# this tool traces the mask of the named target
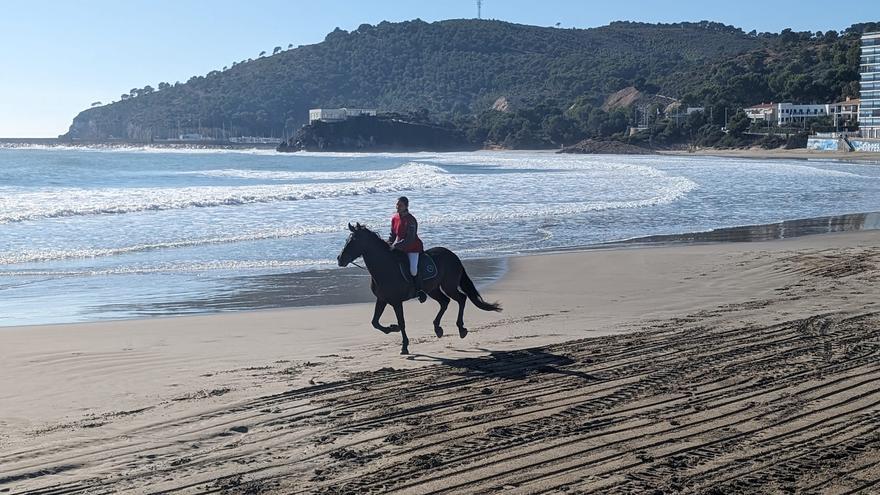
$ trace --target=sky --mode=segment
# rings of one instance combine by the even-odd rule
[[[0,137],[55,137],[66,132],[74,116],[94,102],[112,102],[131,89],[188,79],[257,55],[274,47],[318,43],[336,27],[351,31],[364,23],[375,25],[384,20],[393,22],[419,18],[428,22],[446,19],[477,17],[476,0],[248,0],[155,0],[140,3],[98,0],[0,0]],[[880,1],[864,0],[839,5],[817,0],[655,1],[630,0],[626,2],[559,0],[483,0],[482,17],[531,25],[585,28],[605,25],[614,20],[653,22],[716,21],[750,30],[777,32],[788,27],[798,31],[842,30],[856,22],[880,21]]]

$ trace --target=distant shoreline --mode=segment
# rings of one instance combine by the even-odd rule
[[[676,156],[708,156],[728,158],[773,159],[828,159],[850,161],[880,161],[880,153],[872,152],[821,151],[802,148],[794,149],[764,149],[760,148],[738,149],[721,149],[704,148],[691,151],[685,150],[658,150],[657,154]]]
[[[880,162],[880,152],[817,151],[803,148],[793,149],[769,149],[757,148],[739,149],[701,148],[696,150],[678,149],[646,149],[645,155],[696,156],[727,158],[770,159],[825,159],[849,161],[861,161]],[[122,141],[68,142],[54,138],[0,138],[0,148],[26,148],[36,146],[95,149],[116,149],[139,148],[174,149],[251,149],[274,150],[278,147],[273,144],[249,143],[234,143],[177,141],[155,142],[151,143]],[[559,152],[545,148],[527,149],[510,149],[491,147],[471,149],[416,150],[409,148],[386,147],[381,149],[347,151],[366,154],[395,152],[406,153],[421,151],[428,151],[440,153],[470,151],[530,151]],[[616,155],[618,153],[595,153]],[[633,156],[632,152],[623,154]],[[327,152],[339,152],[336,150]]]
[[[73,148],[102,149],[147,148],[174,149],[276,149],[277,144],[217,142],[180,141],[146,142],[122,141],[81,141],[73,142],[61,140],[54,138],[0,138],[0,148],[24,148],[36,146]]]

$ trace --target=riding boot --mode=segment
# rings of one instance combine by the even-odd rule
[[[413,277],[413,282],[416,295],[420,303],[426,302],[427,294],[422,290],[421,285],[421,278],[417,275]]]

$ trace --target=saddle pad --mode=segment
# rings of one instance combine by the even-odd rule
[[[437,276],[438,272],[436,264],[431,256],[424,252],[420,254],[419,261],[419,274],[422,280],[426,280],[431,279]]]
[[[431,256],[424,252],[420,253],[419,261],[418,275],[422,281],[433,279],[438,275],[438,270],[436,264]],[[402,277],[408,281],[410,280],[408,259],[405,256],[401,258],[401,262],[399,266]]]

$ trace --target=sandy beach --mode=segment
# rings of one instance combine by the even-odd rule
[[[488,493],[869,493],[880,489],[880,368],[876,354],[880,348],[880,231],[812,235],[780,241],[578,251],[510,258],[505,277],[482,291],[486,300],[503,302],[503,314],[481,312],[469,304],[464,317],[471,334],[459,340],[452,310],[445,316],[446,337],[435,338],[431,325],[437,304],[406,304],[411,356],[399,356],[399,335],[384,335],[370,328],[371,303],[41,327],[0,328],[0,493]]]
[[[706,149],[666,151],[657,152],[663,154],[689,156],[708,156],[738,158],[773,159],[820,159],[854,161],[869,161],[873,162],[880,161],[880,153],[868,152],[826,151],[811,150],[803,148],[795,149],[785,149],[781,148],[769,149],[758,148],[740,149],[716,149],[704,148]]]

